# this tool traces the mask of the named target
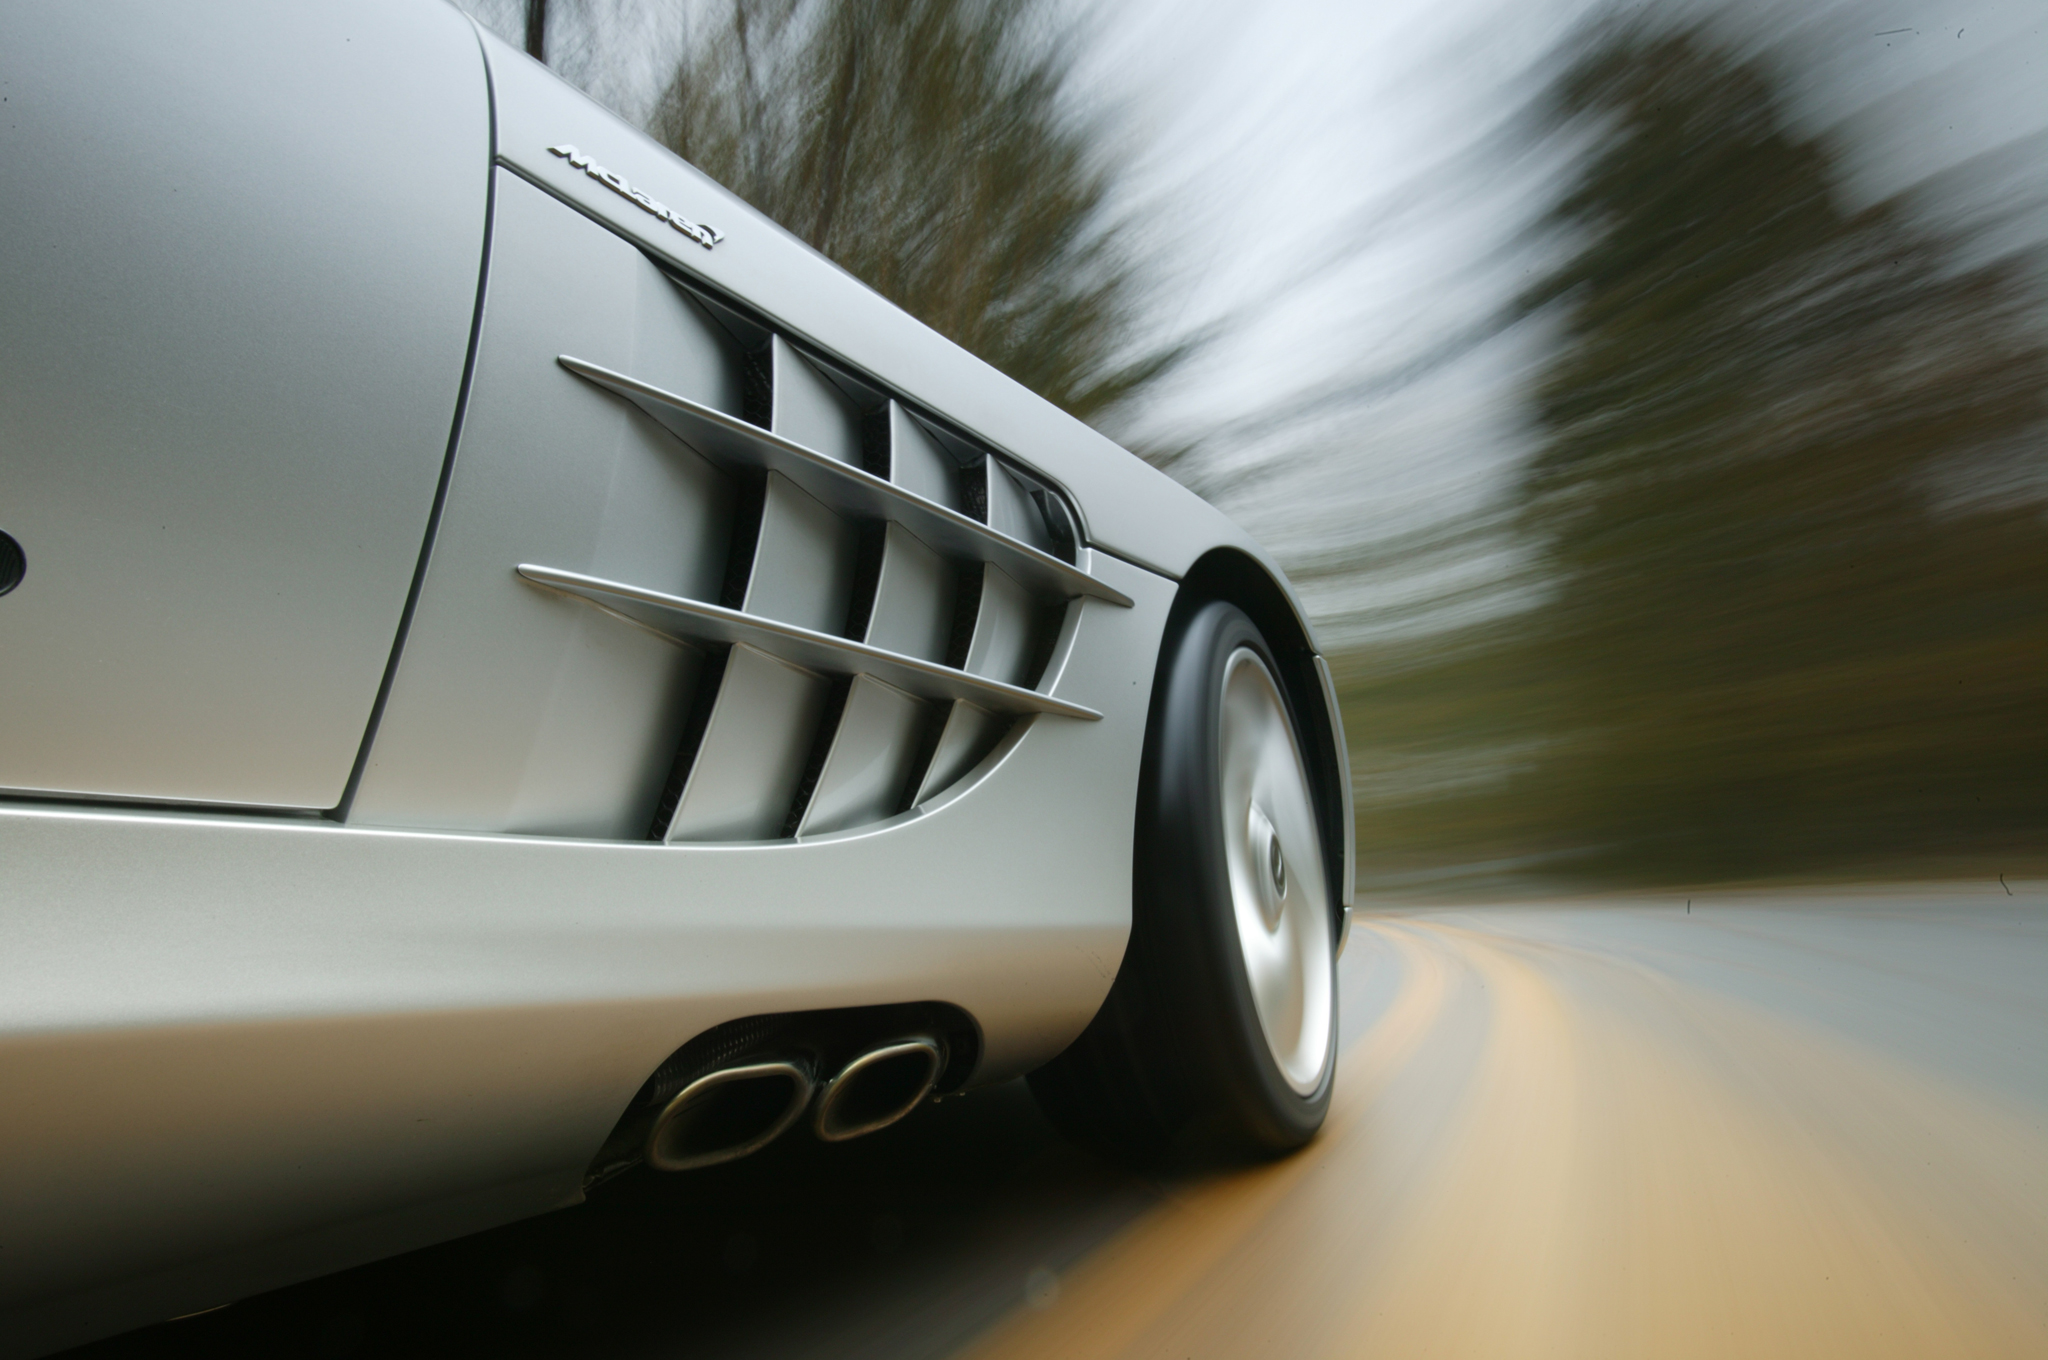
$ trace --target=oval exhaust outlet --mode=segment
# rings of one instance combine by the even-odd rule
[[[662,1109],[649,1132],[644,1155],[649,1166],[662,1171],[689,1170],[743,1157],[769,1144],[800,1117],[810,1101],[814,1083],[806,1069],[788,1061],[770,1061],[716,1070],[691,1082]]]
[[[943,1070],[943,1054],[936,1040],[918,1035],[855,1056],[822,1090],[812,1125],[819,1138],[829,1142],[843,1141],[878,1130],[904,1117],[929,1094]]]

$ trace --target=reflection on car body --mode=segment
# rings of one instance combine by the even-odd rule
[[[452,11],[391,1],[320,11],[224,5],[197,21],[149,6],[15,7],[0,17],[17,194],[0,229],[6,396],[0,403],[0,527],[32,567],[0,604],[0,1351],[28,1355],[566,1203],[631,1165],[703,1166],[805,1124],[829,1140],[878,1129],[937,1092],[1031,1073],[1063,1126],[1131,1152],[1198,1118],[1268,1152],[1313,1134],[1329,1080],[1272,1056],[1314,1052],[1349,883],[1348,805],[1329,679],[1281,575],[1240,529],[1169,480],[912,320],[683,163]],[[1202,724],[1222,722],[1216,666],[1242,655],[1267,679],[1256,775],[1227,788]],[[1112,985],[1210,995],[1239,1028],[1103,1037]],[[1250,806],[1281,879],[1234,885],[1222,846]],[[1236,955],[1233,893],[1279,894],[1257,962]],[[1183,838],[1186,909],[1165,910],[1154,865],[1168,815]],[[634,168],[631,181],[575,162],[596,145]],[[1180,768],[1171,814],[1140,776]]]

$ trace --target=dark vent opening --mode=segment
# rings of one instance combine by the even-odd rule
[[[744,351],[740,363],[742,419],[762,429],[770,428],[772,417],[772,401],[773,387],[771,353],[767,347]]]
[[[783,826],[782,835],[785,839],[794,837],[815,791],[839,728],[849,696],[852,682],[852,676],[834,677],[805,768]]]
[[[863,410],[860,419],[861,467],[872,475],[887,480],[893,479],[889,413],[888,406],[884,404]]]
[[[651,819],[648,840],[664,841],[710,721],[730,654],[730,647],[716,649],[706,657],[697,679],[690,707],[669,776]]]
[[[985,579],[985,564],[977,563],[959,568],[955,594],[955,606],[944,663],[954,670],[965,670],[980,606]]]
[[[718,602],[723,607],[736,610],[743,608],[757,550],[765,507],[766,473],[740,479],[734,499],[734,515],[726,568]]]
[[[985,457],[973,463],[962,467],[959,480],[964,512],[971,518],[983,523],[988,523],[988,492],[989,460]]]
[[[843,636],[855,641],[865,641],[871,623],[880,583],[887,539],[886,523],[872,520],[859,526],[855,567],[850,590],[849,612]]]

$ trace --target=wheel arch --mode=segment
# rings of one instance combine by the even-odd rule
[[[1183,575],[1167,624],[1166,637],[1174,637],[1185,620],[1203,604],[1220,599],[1236,606],[1252,619],[1273,649],[1281,684],[1306,738],[1310,781],[1317,801],[1324,853],[1335,907],[1333,926],[1340,938],[1354,899],[1355,830],[1348,755],[1333,678],[1317,647],[1310,626],[1284,581],[1255,556],[1227,545],[1205,552]]]

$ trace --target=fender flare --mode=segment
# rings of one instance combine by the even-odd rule
[[[1333,926],[1340,948],[1347,937],[1355,894],[1355,818],[1349,763],[1340,707],[1331,671],[1317,646],[1310,625],[1284,581],[1256,557],[1228,545],[1207,551],[1184,573],[1169,617],[1168,636],[1179,619],[1209,600],[1224,599],[1247,612],[1274,650],[1283,689],[1305,734],[1311,784],[1319,808],[1324,854],[1330,877],[1334,910]]]

